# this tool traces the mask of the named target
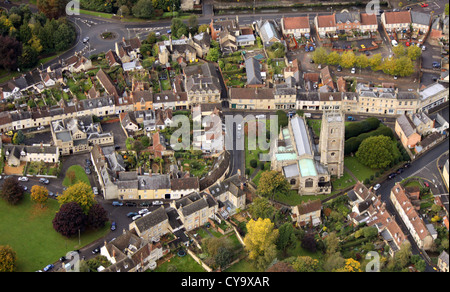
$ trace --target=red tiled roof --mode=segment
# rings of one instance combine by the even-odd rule
[[[385,12],[385,20],[386,24],[396,24],[407,23],[411,23],[411,19],[410,12],[408,11],[401,11],[397,12]]]
[[[379,22],[377,22],[377,18],[375,14],[373,14],[361,13],[361,25],[375,25]]]
[[[335,19],[335,15],[334,14],[332,15],[322,15],[317,17],[318,28],[319,27],[335,27],[336,25]]]
[[[309,19],[306,15],[306,17],[293,17],[283,18],[284,26],[285,29],[296,29],[309,28]]]

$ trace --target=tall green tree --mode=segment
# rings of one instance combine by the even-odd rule
[[[154,10],[152,0],[140,0],[133,6],[132,10],[133,16],[137,17],[138,18],[149,19],[153,17],[154,15]]]
[[[362,141],[360,145],[358,150],[355,155],[362,164],[367,166],[373,169],[383,169],[388,166],[394,161],[393,146],[392,140],[388,137],[381,135],[379,136],[369,137]]]
[[[275,171],[266,171],[261,174],[260,182],[257,188],[257,193],[264,197],[273,199],[275,196],[280,194],[283,195],[287,194],[290,190],[290,186],[288,182],[282,173]]]
[[[356,61],[356,57],[353,51],[345,51],[341,56],[341,61],[340,63],[343,68],[350,68],[354,66]]]
[[[52,19],[56,19],[64,15],[65,15],[65,10],[66,6],[69,1],[67,0],[38,0],[37,3],[38,10],[46,15],[48,18]]]

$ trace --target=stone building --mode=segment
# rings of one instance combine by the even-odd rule
[[[345,131],[345,116],[342,111],[326,110],[322,116],[322,120],[319,144],[320,163],[327,167],[329,174],[333,176],[341,177],[344,172],[344,153]]]

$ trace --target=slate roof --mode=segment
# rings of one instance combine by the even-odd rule
[[[251,58],[247,58],[245,61],[245,65],[247,77],[247,84],[254,85],[258,84],[262,84],[262,80],[259,61],[252,57]]]

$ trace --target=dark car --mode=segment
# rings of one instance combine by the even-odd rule
[[[85,173],[88,175],[92,174],[91,173],[91,172],[90,168],[86,167],[85,169]]]
[[[139,205],[142,207],[149,207],[151,204],[148,202],[144,202]]]
[[[138,205],[134,202],[127,202],[126,201],[125,206],[131,207],[135,207]]]
[[[337,67],[337,71],[340,72],[342,71],[342,68],[339,64]]]
[[[126,216],[130,218],[135,216],[139,214],[135,212],[129,212]]]
[[[403,168],[400,168],[397,170],[397,174],[401,174],[404,170]]]
[[[411,164],[409,162],[405,164],[404,167],[405,168],[407,168],[411,166]]]
[[[390,179],[394,178],[397,174],[396,173],[392,173],[390,174],[389,174],[388,178]]]
[[[116,229],[116,222],[113,221],[111,225],[111,231],[117,230]]]

